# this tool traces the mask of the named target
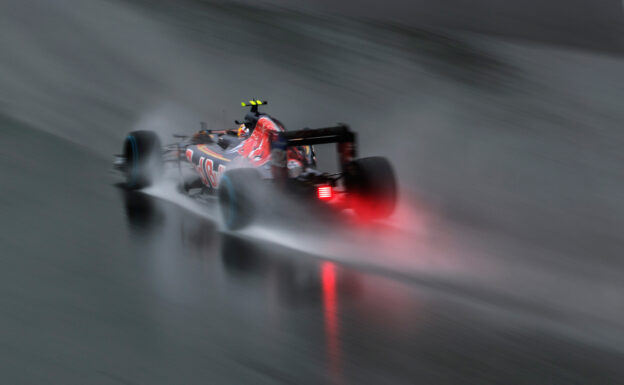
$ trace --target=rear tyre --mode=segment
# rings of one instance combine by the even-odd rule
[[[388,217],[392,214],[395,208],[397,199],[397,187],[395,175],[392,167],[389,161],[383,157],[369,157],[352,161],[348,166],[345,176],[345,182],[347,190],[351,198],[352,208],[359,217],[369,220]]]
[[[241,168],[228,171],[220,178],[218,192],[219,202],[222,216],[226,227],[231,230],[237,230],[246,227],[252,222],[256,215],[257,209],[252,192],[253,190],[257,189],[261,182],[261,176],[257,169],[249,168]]]
[[[129,133],[124,142],[123,150],[123,154],[126,160],[126,177],[127,187],[131,189],[140,189],[151,185],[156,178],[162,173],[163,168],[162,147],[158,137],[153,131],[134,131]]]

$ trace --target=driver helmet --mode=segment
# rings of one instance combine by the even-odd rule
[[[249,129],[244,125],[246,124],[241,124],[238,128],[237,133],[238,137],[245,137],[249,135]]]

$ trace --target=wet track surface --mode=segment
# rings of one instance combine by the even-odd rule
[[[37,384],[353,383],[494,384],[615,384],[624,382],[624,296],[622,162],[621,57],[553,47],[537,47],[473,36],[464,38],[364,25],[349,19],[337,24],[315,16],[183,2],[146,8],[141,3],[81,2],[9,1],[0,17],[0,126],[1,224],[0,241],[0,383]],[[400,210],[392,220],[369,226],[353,226],[346,217],[310,220],[296,216],[285,223],[231,233],[223,230],[213,205],[176,196],[166,184],[143,192],[127,192],[111,172],[111,155],[118,152],[125,131],[153,127],[164,136],[174,130],[191,132],[202,118],[214,125],[240,117],[240,111],[222,109],[249,96],[264,96],[272,102],[270,111],[292,128],[348,120],[360,134],[362,153],[388,155],[396,166],[402,185]]]
[[[8,230],[3,233],[2,366],[3,379],[11,383],[194,383],[207,382],[264,383],[444,383],[541,383],[546,379],[562,383],[616,383],[624,374],[618,365],[623,354],[543,328],[540,321],[519,319],[518,314],[540,313],[543,309],[493,299],[452,287],[362,270],[247,236],[220,232],[218,224],[166,201],[106,183],[97,173],[108,166],[75,147],[46,134],[38,134],[39,140],[31,143],[46,160],[46,168],[25,160],[4,169],[5,189],[3,211]],[[34,134],[29,128],[4,120],[6,139],[2,149],[15,148]],[[33,191],[23,173],[38,181],[44,190]],[[52,177],[46,170],[60,168],[68,172]],[[76,194],[91,197],[76,201]]]

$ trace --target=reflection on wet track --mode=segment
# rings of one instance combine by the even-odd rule
[[[340,269],[331,261],[299,260],[291,251],[270,245],[260,245],[235,234],[217,232],[214,223],[188,212],[181,212],[172,205],[140,192],[127,191],[120,184],[119,189],[124,200],[126,217],[135,241],[141,243],[159,243],[156,239],[163,236],[162,230],[170,231],[178,241],[185,246],[181,247],[179,252],[167,257],[175,259],[185,257],[185,252],[189,247],[199,253],[200,258],[221,260],[227,280],[235,281],[235,285],[227,287],[236,290],[246,288],[252,292],[243,291],[240,295],[251,297],[261,296],[264,301],[288,308],[314,307],[318,305],[322,312],[327,375],[331,383],[343,384],[339,307],[340,295],[357,298],[361,280],[365,275],[353,271]],[[231,295],[232,300],[236,300],[237,295]],[[250,280],[253,284],[248,286]]]
[[[378,337],[373,349],[392,348],[389,344],[416,330],[424,308],[414,308],[416,294],[406,286],[348,268],[341,268],[333,262],[311,257],[277,245],[250,240],[238,234],[218,232],[214,223],[152,196],[119,188],[120,194],[124,201],[125,216],[134,242],[140,245],[153,245],[149,263],[163,264],[163,272],[157,266],[159,280],[152,281],[157,290],[171,290],[167,296],[188,301],[187,293],[176,292],[175,281],[190,278],[208,281],[212,290],[225,293],[221,300],[237,304],[254,303],[240,308],[245,317],[264,323],[264,327],[303,332],[313,345],[318,345],[323,356],[321,364],[325,369],[323,376],[329,383],[345,384],[345,370],[354,370],[353,364],[359,360],[347,356],[343,344],[348,342],[350,350],[365,342],[356,340],[370,338],[369,332]],[[198,265],[203,267],[199,275],[189,275],[184,264]],[[365,328],[359,337],[356,329],[349,325],[353,322]],[[222,277],[214,273],[217,265],[221,266]],[[305,379],[292,372],[299,381]],[[344,335],[344,328],[350,329],[350,333]]]
[[[614,378],[610,370],[604,371],[616,357],[598,353],[599,359],[585,359],[587,371],[574,367],[574,352],[581,348],[544,336],[527,334],[523,343],[514,334],[516,319],[503,317],[508,326],[498,326],[501,314],[475,313],[469,303],[448,296],[433,295],[429,290],[350,268],[273,243],[249,238],[241,234],[222,232],[214,222],[170,203],[140,192],[130,192],[120,189],[128,225],[134,242],[140,247],[147,246],[153,289],[173,301],[200,308],[205,298],[204,289],[217,294],[218,308],[232,308],[239,317],[250,320],[259,333],[273,336],[265,342],[278,356],[304,354],[307,370],[296,364],[277,364],[275,356],[261,358],[254,354],[243,359],[244,364],[267,373],[274,380],[311,383],[321,381],[336,384],[386,381],[410,383],[412,378],[423,378],[426,382],[455,383],[469,377],[485,380],[512,378],[516,370],[536,369],[536,382],[549,364],[537,352],[546,349],[562,358],[560,370],[576,378]],[[506,365],[494,368],[491,363],[506,355]],[[445,368],[454,368],[440,377]],[[228,333],[237,333],[236,329],[229,328]]]

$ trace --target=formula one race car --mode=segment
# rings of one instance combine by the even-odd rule
[[[123,154],[116,156],[115,167],[125,174],[127,188],[139,189],[150,185],[158,174],[162,172],[165,163],[176,163],[181,178],[179,189],[183,192],[199,191],[203,194],[216,194],[226,226],[230,229],[240,229],[250,224],[263,204],[257,201],[256,188],[261,185],[322,203],[340,210],[351,209],[361,218],[372,219],[387,217],[393,212],[397,198],[397,188],[393,170],[388,160],[382,157],[371,157],[356,159],[356,135],[345,125],[338,125],[333,127],[287,131],[278,120],[258,110],[259,106],[266,105],[267,101],[253,100],[242,103],[242,107],[251,107],[243,122],[235,121],[239,125],[237,129],[209,130],[202,122],[202,129],[191,136],[173,135],[180,141],[163,147],[157,135],[151,131],[135,131],[128,134],[123,145]],[[339,173],[324,173],[316,169],[316,154],[313,145],[336,143],[340,169]]]

